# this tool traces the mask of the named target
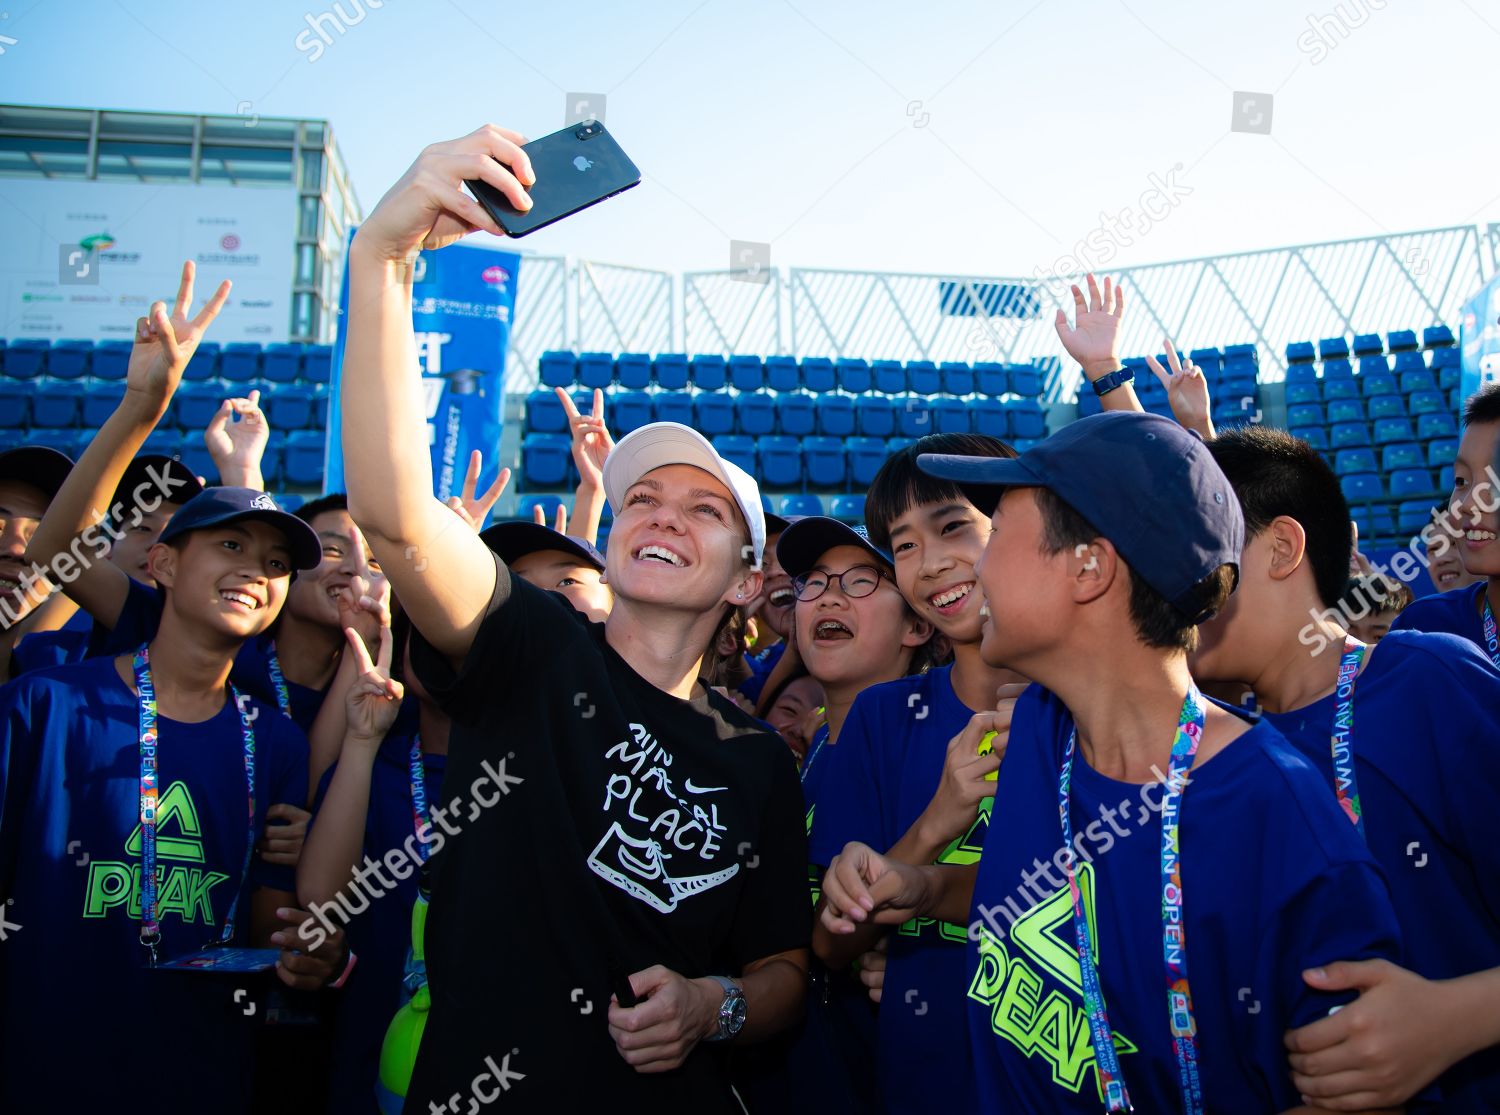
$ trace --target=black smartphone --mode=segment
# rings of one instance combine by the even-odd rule
[[[511,238],[519,238],[640,184],[640,172],[600,121],[583,121],[528,143],[522,148],[530,159],[536,180],[529,192],[533,208],[524,212],[517,210],[503,193],[481,179],[466,181],[473,195]]]

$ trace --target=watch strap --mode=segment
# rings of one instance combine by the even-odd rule
[[[1122,367],[1093,381],[1092,387],[1097,396],[1102,396],[1124,384],[1133,382],[1135,375],[1134,369],[1127,367]]]

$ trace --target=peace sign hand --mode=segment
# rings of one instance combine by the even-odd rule
[[[129,357],[126,379],[126,398],[135,400],[145,410],[159,416],[178,387],[184,370],[207,330],[225,304],[231,288],[229,280],[222,281],[213,296],[192,319],[187,316],[193,302],[195,266],[191,260],[184,262],[178,293],[169,315],[164,302],[153,303],[147,315],[137,320],[134,346]]]
[[[395,720],[404,694],[403,685],[392,679],[390,671],[393,650],[390,626],[384,625],[380,627],[377,659],[372,662],[365,642],[351,626],[344,629],[351,651],[355,655],[358,675],[346,698],[346,741],[378,747]]]
[[[591,415],[582,416],[564,388],[556,387],[555,391],[567,415],[572,436],[572,455],[580,476],[581,486],[603,487],[602,468],[605,460],[614,447],[613,440],[605,425],[605,411],[603,393],[598,387],[594,389]]]
[[[1169,339],[1164,342],[1170,372],[1166,371],[1154,356],[1147,356],[1147,363],[1167,391],[1168,398],[1174,417],[1186,429],[1198,431],[1207,441],[1214,437],[1210,411],[1210,398],[1206,380],[1198,366],[1190,359],[1182,359]]]
[[[1070,328],[1065,310],[1058,309],[1055,323],[1058,334],[1066,350],[1082,367],[1086,378],[1091,382],[1122,367],[1116,348],[1121,316],[1124,304],[1123,289],[1106,277],[1102,290],[1091,272],[1086,278],[1090,298],[1086,302],[1083,293],[1077,285],[1070,286],[1075,305],[1075,324]]]
[[[460,496],[449,497],[446,504],[475,531],[479,532],[490,512],[510,481],[512,473],[508,467],[502,468],[490,488],[482,495],[476,497],[475,493],[482,468],[482,454],[478,449],[471,453],[470,462]]]
[[[555,509],[553,529],[560,534],[567,534],[568,512],[566,505],[560,503]],[[533,508],[533,521],[538,525],[547,526],[546,512],[543,506],[536,504]]]

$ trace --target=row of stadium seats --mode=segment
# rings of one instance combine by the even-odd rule
[[[281,384],[292,383],[326,384],[330,381],[332,346],[291,343],[218,342],[202,341],[184,373],[184,380],[201,382],[218,378],[237,383],[249,383],[262,379]],[[20,338],[0,341],[0,372],[10,380],[33,380],[44,377],[61,380],[76,380],[85,376],[111,381],[121,381],[125,378],[132,341],[124,340],[91,341],[87,340]]]
[[[1356,334],[1351,341],[1343,336],[1323,338],[1317,342],[1307,341],[1291,342],[1286,346],[1285,353],[1289,364],[1349,357],[1374,357],[1387,352],[1394,354],[1414,352],[1419,347],[1415,330],[1396,330],[1388,333],[1384,342],[1378,333]],[[1439,350],[1457,344],[1451,328],[1446,325],[1424,327],[1420,348],[1427,350]]]
[[[1300,426],[1289,420],[1288,427],[1291,433],[1306,440],[1317,449],[1336,451],[1342,449],[1438,439],[1446,440],[1458,437],[1457,422],[1451,410],[1418,414],[1414,428],[1410,417],[1378,417],[1372,424],[1362,421],[1351,421],[1322,425]]]
[[[1379,503],[1351,504],[1351,514],[1358,527],[1361,540],[1384,540],[1401,546],[1417,535],[1430,523],[1435,500],[1408,500],[1392,505]]]
[[[759,391],[790,392],[804,390],[817,394],[841,391],[853,394],[983,396],[995,398],[1010,394],[1034,399],[1043,393],[1048,365],[1020,364],[900,361],[808,357],[737,355],[733,356],[662,353],[653,358],[645,354],[551,351],[541,355],[538,368],[541,387],[564,387],[643,389],[653,386],[667,390],[684,390],[690,385],[704,391],[720,391],[727,386],[743,392]]]
[[[653,421],[671,421],[689,425],[710,437],[725,434],[807,436],[917,437],[930,432],[979,432],[1002,438],[1039,438],[1045,436],[1045,413],[1036,399],[928,399],[913,395],[903,397],[831,395],[748,393],[732,396],[724,392],[622,391],[606,396],[606,421],[614,434],[621,436]],[[526,398],[525,427],[532,434],[562,433],[568,429],[567,415],[554,392],[536,391]],[[591,408],[591,394],[585,391],[574,395],[574,403],[583,414]]]
[[[321,488],[323,477],[325,435],[321,430],[284,431],[273,428],[261,468],[267,484],[310,489]],[[142,452],[178,457],[195,473],[216,482],[217,473],[204,445],[202,430],[187,433],[158,427],[147,439]],[[77,459],[93,438],[94,430],[33,427],[28,429],[0,428],[0,451],[23,445],[47,445]]]
[[[250,383],[230,389],[221,384],[188,383],[181,386],[170,404],[161,425],[201,432],[226,398],[257,388],[262,392],[261,402],[271,429],[287,432],[323,429],[327,420],[328,388],[322,385]],[[121,388],[117,383],[103,382],[84,384],[48,380],[29,384],[0,381],[0,428],[40,427],[49,429],[66,428],[96,429],[104,423],[120,402]]]

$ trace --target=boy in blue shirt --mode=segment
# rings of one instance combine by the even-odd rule
[[[58,603],[49,577],[26,561],[26,550],[50,504],[74,465],[69,457],[49,447],[27,446],[0,452],[0,684],[9,679],[13,647],[32,632],[45,632],[58,626],[59,607],[66,609],[66,602]]]
[[[1500,976],[1500,850],[1487,827],[1500,804],[1500,676],[1469,641],[1450,635],[1396,630],[1366,649],[1325,615],[1339,604],[1350,559],[1349,511],[1336,476],[1315,449],[1281,431],[1254,426],[1221,434],[1209,447],[1239,497],[1247,527],[1240,587],[1218,617],[1203,625],[1193,673],[1204,680],[1242,680],[1252,687],[1265,716],[1321,774],[1325,794],[1345,803],[1385,873],[1401,924],[1410,973],[1383,962],[1335,966],[1308,981],[1319,990],[1359,989],[1363,996],[1338,1016],[1290,1035],[1297,1086],[1308,1097],[1393,1105],[1407,1100],[1440,1073],[1444,1112],[1500,1113],[1500,1047],[1478,1053],[1500,1016],[1493,989]],[[1350,1038],[1379,1028],[1389,1041],[1373,1063]],[[1491,995],[1488,1008],[1465,1009],[1486,984]]]
[[[1394,914],[1380,872],[1308,764],[1272,729],[1200,696],[1187,670],[1196,626],[1222,606],[1235,582],[1244,525],[1233,492],[1201,442],[1169,420],[1151,415],[1106,413],[1079,420],[1014,460],[924,456],[923,468],[960,484],[976,507],[993,509],[994,532],[975,572],[990,606],[980,649],[987,662],[1003,662],[1036,680],[1014,708],[982,860],[975,867],[910,866],[853,843],[829,867],[823,925],[845,935],[862,922],[899,923],[917,915],[972,922],[967,998],[980,1108],[1020,1112],[1173,1111],[1255,1112],[1301,1110],[1281,1042],[1283,1030],[1321,1016],[1350,997],[1315,991],[1301,981],[1301,970],[1339,958],[1396,957],[1400,946]]]
[[[1500,383],[1490,383],[1470,398],[1464,408],[1464,430],[1454,468],[1454,485],[1448,514],[1462,536],[1457,545],[1466,571],[1481,578],[1478,583],[1421,599],[1404,610],[1391,629],[1448,632],[1476,643],[1494,665],[1500,669],[1500,631],[1496,631],[1500,608],[1500,457]]]

